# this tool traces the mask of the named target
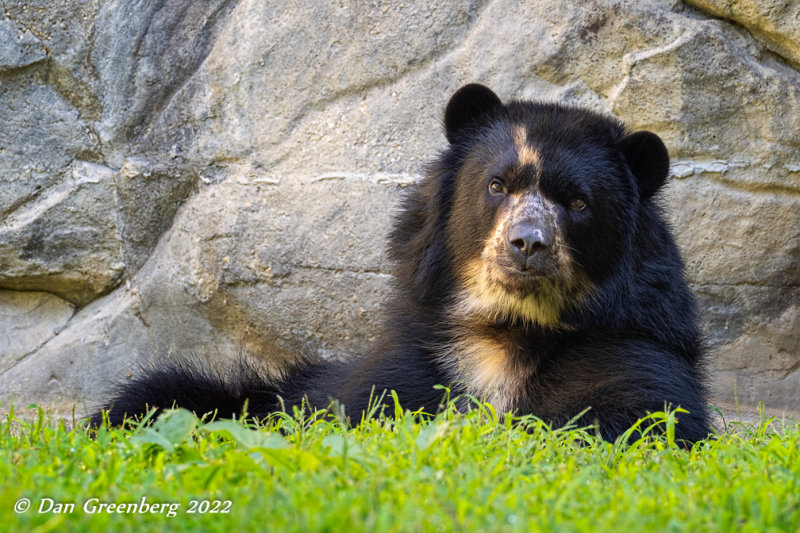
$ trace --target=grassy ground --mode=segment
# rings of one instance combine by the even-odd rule
[[[350,429],[331,416],[278,415],[259,428],[231,421],[202,422],[186,411],[173,411],[150,428],[100,430],[97,434],[53,420],[41,411],[28,422],[9,414],[0,424],[0,530],[35,531],[103,530],[302,531],[470,531],[800,531],[800,423],[777,425],[767,420],[751,425],[739,425],[686,450],[670,440],[675,414],[657,414],[640,425],[667,428],[664,437],[645,437],[628,444],[602,442],[588,429],[552,430],[533,418],[500,421],[488,407],[480,407],[462,416],[449,411],[427,420],[406,412],[395,419],[370,420]]]

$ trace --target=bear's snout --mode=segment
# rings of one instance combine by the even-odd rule
[[[553,231],[544,224],[531,221],[523,221],[512,224],[509,228],[507,234],[507,243],[512,254],[520,263],[522,270],[538,270],[543,267],[551,250],[554,240]]]

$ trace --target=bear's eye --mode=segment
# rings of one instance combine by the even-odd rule
[[[502,181],[498,179],[493,179],[489,185],[489,190],[491,194],[495,195],[504,194],[505,192],[505,187]]]
[[[586,207],[586,202],[582,199],[578,198],[573,200],[570,204],[570,208],[572,211],[579,212],[583,211]]]

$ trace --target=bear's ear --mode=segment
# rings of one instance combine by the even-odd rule
[[[669,158],[667,149],[661,139],[654,133],[647,131],[637,131],[623,137],[620,141],[621,150],[631,171],[637,180],[640,198],[645,199],[650,198],[666,181],[669,170]]]
[[[456,91],[447,104],[444,117],[445,133],[448,140],[452,145],[467,128],[478,126],[484,119],[502,106],[502,102],[496,94],[488,88],[479,84],[468,84]]]

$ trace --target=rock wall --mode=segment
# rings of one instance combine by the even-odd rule
[[[367,345],[378,327],[390,272],[383,251],[392,205],[444,144],[440,117],[449,94],[466,82],[482,81],[505,98],[539,98],[585,105],[617,115],[633,127],[657,131],[671,150],[672,179],[665,198],[705,320],[715,402],[766,403],[769,408],[800,409],[800,29],[800,7],[794,3],[760,0],[620,1],[558,2],[494,0],[427,2],[264,2],[256,0],[127,0],[55,2],[3,0],[0,4],[0,354],[0,400],[89,409],[101,400],[109,382],[134,373],[138,363],[178,352],[213,359],[244,353],[265,358],[277,368],[298,353],[343,357]]]

